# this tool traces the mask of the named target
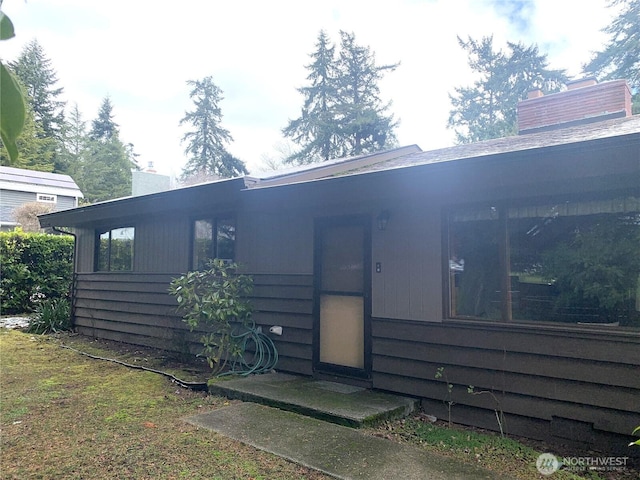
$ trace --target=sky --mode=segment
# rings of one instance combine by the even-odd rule
[[[245,162],[251,173],[267,168],[267,160],[279,160],[291,145],[280,132],[290,120],[298,117],[304,99],[296,89],[307,85],[308,64],[321,28],[338,44],[340,29],[354,34],[358,44],[370,47],[378,65],[401,63],[394,72],[387,73],[379,84],[383,101],[391,101],[390,111],[400,123],[396,133],[400,145],[418,144],[424,151],[454,145],[454,132],[446,126],[451,107],[449,97],[457,86],[470,86],[473,81],[466,54],[458,44],[457,37],[479,39],[493,34],[495,48],[506,48],[506,41],[538,45],[540,52],[546,54],[550,68],[564,68],[572,78],[581,78],[581,68],[609,39],[602,31],[616,14],[606,0],[185,0],[176,3],[162,0],[5,0],[1,7],[14,23],[17,37],[0,43],[0,58],[5,61],[15,60],[27,42],[37,38],[57,74],[68,111],[76,103],[87,125],[94,119],[104,98],[109,95],[122,142],[132,143],[142,169],[153,163],[156,172],[178,177],[187,159],[181,139],[187,129],[178,123],[193,106],[186,81],[210,76],[223,93],[221,126],[229,130],[234,141],[228,145],[228,151]]]

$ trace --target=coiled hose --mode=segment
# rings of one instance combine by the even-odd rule
[[[218,375],[220,377],[234,375],[247,376],[253,374],[257,374],[266,373],[274,369],[278,361],[278,354],[275,345],[269,336],[262,332],[262,327],[258,326],[252,321],[251,325],[246,327],[246,331],[237,333],[232,333],[231,337],[239,341],[242,353],[233,359],[229,370]],[[253,357],[249,360],[247,359],[250,349],[253,345]]]

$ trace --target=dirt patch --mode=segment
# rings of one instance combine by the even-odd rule
[[[48,336],[52,341],[64,346],[68,346],[88,354],[108,359],[115,359],[136,366],[140,366],[163,371],[189,382],[207,382],[211,377],[211,370],[205,360],[194,355],[185,356],[175,352],[103,339],[88,337],[73,333],[60,333]]]

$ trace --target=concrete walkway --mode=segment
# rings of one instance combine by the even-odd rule
[[[413,479],[456,480],[496,479],[505,478],[477,467],[438,455],[416,447],[373,436],[362,430],[351,428],[372,425],[385,419],[402,417],[412,412],[415,406],[414,399],[337,383],[278,373],[267,374],[217,381],[209,386],[210,393],[218,394],[252,403],[243,403],[187,418],[188,422],[213,431],[340,479],[380,479],[409,480]]]
[[[212,430],[218,433],[339,479],[448,480],[486,480],[506,478],[491,472],[416,448],[366,434],[362,431],[290,412],[253,403],[242,403],[187,418],[189,423]]]

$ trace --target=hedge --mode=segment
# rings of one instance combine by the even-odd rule
[[[3,315],[7,314],[26,313],[33,311],[37,302],[45,299],[68,298],[73,274],[73,254],[74,242],[73,237],[66,235],[54,235],[38,233],[26,233],[18,230],[10,232],[0,232],[0,265],[2,269],[0,281],[0,311]]]

